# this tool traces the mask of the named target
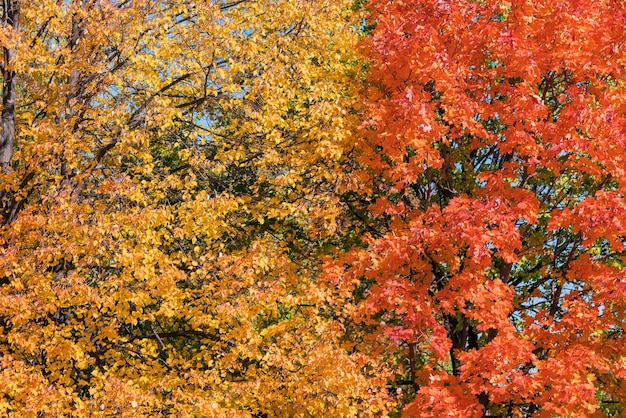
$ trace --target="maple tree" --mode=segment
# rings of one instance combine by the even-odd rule
[[[352,176],[354,203],[365,202],[369,218],[362,217],[363,244],[328,263],[326,270],[329,283],[352,302],[336,304],[353,324],[356,348],[397,364],[397,398],[406,404],[405,417],[472,417],[491,416],[550,417],[617,416],[624,413],[626,360],[626,222],[626,31],[626,3],[619,1],[519,1],[373,0],[367,3],[369,37],[363,46],[371,62],[363,124],[359,137],[360,161],[365,168]]]
[[[358,14],[350,12],[348,1],[64,0],[4,0],[0,44],[4,50],[0,198],[0,412],[7,416],[152,416],[162,414],[186,416],[364,416],[382,413],[389,407],[384,378],[367,373],[373,361],[342,346],[343,329],[327,307],[330,290],[316,284],[317,255],[344,233],[337,189],[345,179],[341,168],[352,145],[355,98],[351,78],[358,62],[350,53],[357,41]]]

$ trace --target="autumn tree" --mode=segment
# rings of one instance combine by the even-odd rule
[[[399,1],[373,0],[368,3],[370,36],[364,45],[371,61],[364,119],[360,135],[362,171],[352,177],[358,200],[368,202],[368,218],[363,219],[364,243],[327,265],[328,281],[353,300],[342,307],[360,339],[358,348],[398,363],[396,386],[407,404],[403,415],[414,417],[547,417],[620,416],[624,413],[626,365],[626,259],[624,249],[626,233],[626,83],[623,77],[626,63],[626,3],[618,1]]]
[[[350,353],[339,343],[344,331],[326,306],[328,294],[315,283],[317,254],[344,232],[337,190],[344,181],[341,166],[353,144],[350,132],[357,122],[351,76],[357,62],[349,52],[355,46],[358,15],[348,11],[349,1],[337,1],[53,0],[32,1],[4,0],[0,44],[4,50],[0,196],[2,221],[0,239],[0,407],[2,415],[29,416],[338,416],[375,415],[386,410],[384,381],[368,372],[372,363],[356,352]]]

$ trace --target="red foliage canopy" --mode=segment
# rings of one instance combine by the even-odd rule
[[[528,416],[595,416],[602,413],[619,413],[621,403],[626,401],[626,268],[626,79],[626,3],[617,0],[597,1],[548,0],[520,1],[373,0],[368,4],[374,28],[366,48],[371,61],[371,85],[366,94],[366,120],[362,129],[361,184],[370,184],[371,211],[382,227],[370,236],[367,249],[352,250],[336,263],[342,270],[340,284],[350,289],[356,281],[367,290],[354,318],[376,322],[377,330],[410,353],[403,373],[414,385],[415,397],[405,410],[407,416],[433,417]]]

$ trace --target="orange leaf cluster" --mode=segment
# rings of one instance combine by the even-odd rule
[[[364,245],[331,262],[336,287],[357,290],[353,308],[345,314],[358,326],[379,334],[377,355],[400,365],[395,385],[404,390],[405,416],[442,417],[520,416],[525,417],[620,415],[624,401],[624,360],[626,356],[626,225],[626,61],[625,2],[613,1],[400,1],[373,0],[368,3],[371,33],[362,46],[371,62],[360,140],[362,171],[354,176],[368,184],[360,198],[369,201],[370,219]]]

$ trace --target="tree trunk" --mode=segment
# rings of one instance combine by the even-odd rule
[[[2,106],[0,140],[0,165],[3,171],[9,170],[12,157],[15,137],[16,109],[16,74],[12,67],[16,54],[15,47],[3,47],[3,60],[1,69],[3,81],[2,98]],[[19,29],[20,0],[4,0],[3,7],[2,23],[5,28],[10,29],[16,34]]]

